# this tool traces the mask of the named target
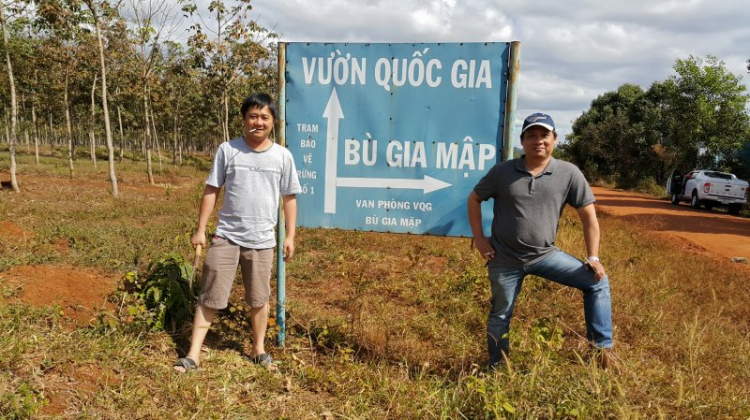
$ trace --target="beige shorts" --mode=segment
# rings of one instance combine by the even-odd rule
[[[205,258],[203,267],[201,289],[198,303],[202,306],[214,309],[225,309],[228,305],[228,300],[235,277],[238,264],[241,268],[242,276],[245,289],[245,301],[253,308],[261,307],[269,302],[271,293],[270,282],[274,253],[274,248],[262,249],[254,249],[242,247],[224,238],[214,236]]]

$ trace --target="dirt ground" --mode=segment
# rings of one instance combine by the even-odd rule
[[[12,267],[9,271],[0,273],[0,277],[12,288],[19,287],[20,293],[10,301],[17,299],[36,306],[60,305],[64,317],[78,326],[85,325],[95,321],[97,311],[105,307],[112,309],[111,304],[106,301],[107,297],[115,291],[121,276],[108,274],[96,269],[66,265],[59,266],[45,265]],[[175,176],[157,177],[155,186],[129,179],[120,180],[119,189],[122,195],[164,196],[164,184],[176,188],[186,188],[194,184],[194,180]],[[49,176],[25,175],[23,179],[23,199],[39,201],[55,200],[49,193]],[[110,183],[103,179],[78,179],[56,178],[54,184],[58,192],[72,194],[75,189],[86,191],[105,191]],[[34,233],[25,230],[8,220],[3,220],[6,215],[0,214],[0,241],[26,240],[34,237]],[[64,255],[69,245],[65,240],[55,244]],[[4,304],[1,296],[0,304]]]
[[[2,275],[9,285],[23,287],[18,299],[36,306],[59,305],[65,317],[79,325],[87,325],[95,319],[97,310],[105,308],[112,309],[106,302],[108,296],[116,290],[118,278],[112,277],[96,270],[71,266],[60,266],[41,265],[37,266],[25,266],[15,267]]]
[[[732,216],[714,211],[695,210],[684,204],[677,206],[671,205],[668,201],[634,193],[601,188],[593,188],[597,199],[597,212],[604,217],[613,217],[628,221],[637,229],[665,236],[665,244],[674,245],[721,259],[740,257],[750,259],[750,219]],[[105,273],[95,269],[65,265],[38,265],[34,266],[18,266],[0,274],[5,284],[20,290],[10,301],[21,301],[37,306],[59,305],[70,327],[90,325],[95,319],[98,310],[106,306],[111,310],[111,304],[107,303],[107,297],[116,290],[119,276]],[[43,409],[43,414],[55,416],[67,410],[69,399],[81,392],[92,393],[94,389],[116,385],[121,381],[120,374],[93,364],[72,364],[57,368],[46,375],[48,403]],[[7,220],[0,220],[0,241],[34,238],[34,233],[23,229]],[[147,185],[126,185],[130,194],[164,194],[159,188]],[[30,189],[36,200],[44,199],[44,188],[39,184]],[[64,253],[69,244],[62,242],[55,245]],[[103,182],[94,182],[91,188],[104,188]],[[745,269],[750,273],[750,264],[737,264]],[[0,305],[6,303],[0,297]]]
[[[666,201],[639,194],[602,188],[594,188],[599,213],[631,221],[637,227],[689,243],[689,248],[721,259],[742,258],[750,260],[750,219],[732,216],[714,211],[694,210],[684,204],[675,206]],[[59,304],[66,315],[75,320],[77,324],[91,322],[97,310],[105,304],[106,297],[116,289],[118,279],[93,269],[69,266],[55,266],[42,265],[16,267],[1,275],[8,283],[23,288],[18,299],[36,305]],[[22,230],[8,221],[0,221],[0,241],[13,236],[29,236],[34,234]],[[743,264],[749,269],[750,264]],[[152,188],[146,185],[145,189]]]
[[[750,259],[750,219],[702,209],[698,210],[690,208],[686,202],[676,206],[667,201],[635,193],[595,187],[594,192],[597,199],[596,207],[599,213],[611,215],[630,222],[643,229],[689,242],[692,248],[709,255],[727,259],[736,258]]]

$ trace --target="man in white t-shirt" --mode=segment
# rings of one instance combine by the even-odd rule
[[[264,339],[268,320],[270,293],[270,279],[276,240],[274,228],[277,222],[279,199],[283,199],[286,227],[286,236],[282,248],[285,262],[293,257],[297,208],[295,195],[302,192],[292,156],[287,149],[273,142],[269,137],[277,118],[276,104],[269,94],[260,93],[249,96],[241,106],[245,136],[224,143],[218,148],[211,171],[207,179],[200,207],[198,228],[191,241],[194,246],[206,246],[206,226],[217,202],[220,190],[224,187],[223,203],[218,215],[218,223],[204,262],[200,295],[195,314],[189,353],[174,364],[175,371],[184,372],[197,369],[200,364],[200,349],[217,311],[226,307],[238,264],[240,266],[245,287],[245,299],[250,306],[253,341],[250,357],[253,362],[270,369],[274,359],[264,350]]]

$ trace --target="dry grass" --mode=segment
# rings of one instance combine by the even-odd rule
[[[63,160],[46,158],[42,166],[31,170],[33,158],[21,155],[19,173],[24,193],[0,192],[0,218],[34,235],[21,241],[0,243],[0,418],[163,419],[204,418],[212,419],[271,418],[411,419],[502,418],[532,419],[587,418],[747,419],[750,415],[750,320],[748,271],[674,246],[673,242],[611,217],[602,217],[602,254],[611,279],[616,343],[623,370],[619,376],[593,367],[584,334],[580,294],[536,278],[528,278],[518,304],[511,337],[514,350],[509,368],[490,374],[485,372],[484,328],[489,298],[485,269],[466,239],[308,229],[299,229],[296,260],[287,266],[288,330],[286,348],[269,347],[280,364],[280,374],[274,376],[252,365],[246,357],[249,335],[223,329],[210,334],[201,371],[176,377],[169,366],[185,344],[184,337],[113,330],[99,326],[73,329],[55,308],[33,308],[13,300],[18,291],[3,281],[2,272],[12,266],[45,263],[67,263],[125,273],[173,250],[191,256],[187,237],[193,230],[203,172],[192,168],[171,169],[160,178],[174,186],[146,187],[141,163],[131,163],[120,172],[131,187],[119,201],[108,197],[103,165],[96,171],[79,162],[87,181],[71,186],[63,177],[46,175],[65,167]],[[561,225],[559,245],[582,258],[583,243],[577,218],[567,211]],[[62,238],[70,245],[66,250],[56,246]],[[276,326],[271,326],[268,343],[272,343]]]

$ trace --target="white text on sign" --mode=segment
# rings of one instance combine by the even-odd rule
[[[372,79],[368,79],[368,62],[366,57],[353,57],[348,52],[345,56],[338,50],[327,57],[301,57],[305,83],[309,85],[316,83],[323,85],[365,85],[373,82],[389,91],[394,87],[410,86],[417,87],[425,85],[432,88],[438,88],[443,82],[443,62],[438,59],[424,60],[418,50],[411,58],[379,58],[371,69]],[[493,85],[490,60],[470,60],[458,59],[450,64],[450,84],[457,89],[492,89]]]
[[[385,148],[385,155],[386,163],[391,167],[448,169],[463,170],[483,170],[494,163],[496,149],[495,144],[473,143],[469,137],[462,143],[453,143],[437,142],[427,143],[423,141],[406,141],[390,140]],[[377,163],[378,153],[378,140],[364,139],[366,140],[346,139],[344,143],[344,165],[358,165],[373,166]]]

